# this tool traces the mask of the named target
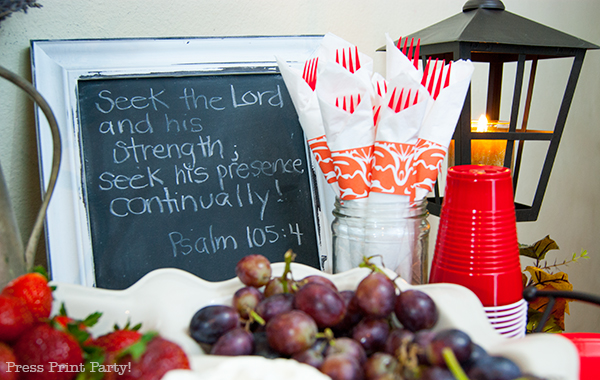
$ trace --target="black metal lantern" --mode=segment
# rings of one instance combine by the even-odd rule
[[[454,160],[457,165],[471,163],[471,142],[477,140],[506,140],[503,166],[511,168],[513,176],[513,185],[516,192],[524,145],[527,140],[548,141],[549,145],[531,206],[515,202],[517,221],[536,221],[538,216],[583,62],[587,50],[600,48],[596,45],[506,11],[503,3],[499,0],[470,0],[465,3],[462,12],[431,26],[409,35],[407,39],[420,39],[420,56],[425,62],[428,58],[449,60],[468,59],[489,64],[486,112],[489,119],[499,120],[504,63],[516,63],[516,75],[507,131],[477,132],[471,129],[471,90],[469,90],[454,136]],[[538,60],[573,57],[572,66],[553,131],[532,130],[527,127]],[[429,211],[434,215],[440,216],[442,199],[436,183],[435,196],[429,199]],[[521,118],[518,126],[526,65],[529,60],[530,73]]]

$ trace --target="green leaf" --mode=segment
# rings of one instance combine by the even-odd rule
[[[94,346],[90,346],[84,345],[82,348],[83,352],[84,364],[84,370],[80,372],[77,376],[75,380],[100,380],[104,379],[104,373],[94,368],[94,364],[100,363],[104,363],[106,358],[106,354],[102,348]]]
[[[87,341],[90,336],[90,334],[86,331],[80,329],[77,322],[74,323],[67,323],[66,330],[81,344],[82,344],[86,341]]]
[[[64,301],[63,303],[62,301],[61,306],[59,311],[59,315],[62,316],[67,316],[67,312],[66,309]]]
[[[37,265],[39,266],[35,266],[31,271],[31,273],[38,273],[42,275],[48,280],[49,278],[48,274],[44,267]]]
[[[132,359],[136,362],[143,355],[146,350],[147,344],[153,339],[159,335],[156,331],[151,331],[142,335],[142,336],[139,340],[128,347],[120,353],[119,358],[128,354],[131,355]]]
[[[81,322],[84,326],[89,327],[91,327],[95,325],[98,321],[102,314],[101,312],[96,312],[89,315],[82,321]]]
[[[520,245],[519,250],[520,255],[532,258],[538,260],[543,260],[545,257],[548,251],[555,249],[559,249],[557,243],[548,236],[540,240],[532,245]]]

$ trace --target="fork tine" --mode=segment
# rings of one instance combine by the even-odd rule
[[[452,65],[452,61],[450,59],[448,66],[448,68],[444,85],[444,89],[445,88],[449,86],[450,74]]]
[[[355,65],[355,69],[358,70],[361,68],[360,60],[359,55],[358,48],[359,47],[355,46],[355,61],[356,59]]]
[[[422,86],[426,86],[426,83],[428,78],[429,70],[431,59],[431,57],[429,57],[425,66],[423,75],[421,83]]]
[[[415,69],[419,70],[418,69],[419,56],[420,46],[420,37],[417,42],[417,43],[413,59],[414,59],[414,63]]]
[[[302,77],[314,92],[316,85],[318,57],[306,61],[304,67]]]
[[[395,107],[394,112],[398,113],[399,112],[402,110],[402,106],[403,90],[405,89],[402,89],[398,98],[398,100]]]
[[[390,102],[389,100],[388,106],[389,108],[394,109],[394,101],[396,93],[396,89],[395,87],[390,97]]]
[[[410,104],[409,103],[411,93],[411,89],[409,89],[407,97],[403,108],[401,109],[405,109],[408,108]]]
[[[352,55],[351,48],[348,48],[348,52],[349,70],[352,74],[353,73],[355,72],[354,67],[354,61]]]
[[[405,38],[404,43],[403,50],[402,50],[404,55],[408,54],[407,53],[407,46],[408,40],[409,39]]]
[[[410,48],[409,48],[407,57],[410,62],[412,59],[414,42],[414,38],[412,38],[411,41]]]
[[[442,62],[442,66],[438,76],[436,86],[435,91],[433,95],[434,100],[437,99],[438,96],[441,88],[442,79],[444,71],[445,61],[444,59]]]
[[[438,58],[436,58],[434,66],[431,73],[431,79],[429,80],[428,91],[432,96],[433,94],[433,88],[435,80],[437,73],[436,69],[437,71]]]
[[[400,36],[396,45],[399,50],[401,50],[401,45],[402,37]]]
[[[373,121],[374,125],[377,125],[378,123],[379,115],[381,108],[381,106],[377,106],[375,110],[374,111],[374,116]]]

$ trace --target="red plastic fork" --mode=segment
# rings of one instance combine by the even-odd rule
[[[302,77],[310,87],[314,91],[316,87],[317,75],[318,57],[306,61],[305,63]]]
[[[409,61],[413,61],[413,66],[414,64],[415,69],[418,69],[419,54],[420,46],[420,39],[417,40],[416,46],[414,46],[414,38],[411,38],[410,46],[407,50],[408,38],[404,38],[404,45],[402,48],[402,37],[400,37],[397,43],[397,48],[402,51],[403,54],[407,57]]]
[[[336,107],[343,109],[343,110],[348,112],[353,113],[358,105],[361,101],[361,97],[360,94],[355,95],[357,96],[351,95],[347,96],[343,96],[336,98],[335,103]]]
[[[440,90],[449,86],[450,76],[452,64],[451,60],[448,65],[445,65],[445,60],[441,60],[441,68],[437,71],[438,59],[436,59],[433,67],[434,68],[430,69],[431,56],[427,62],[424,71],[421,83],[427,90],[433,98],[435,100],[439,96]],[[441,85],[443,80],[443,86]]]
[[[354,73],[360,69],[361,67],[358,49],[356,45],[353,50],[352,47],[341,49],[336,50],[336,62],[341,65],[345,68],[352,73]],[[346,55],[346,50],[348,51],[347,56]],[[341,59],[340,56],[340,50],[341,50],[341,55]]]

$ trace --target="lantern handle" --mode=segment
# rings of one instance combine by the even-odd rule
[[[33,85],[21,77],[1,66],[0,67],[0,76],[14,84],[28,94],[30,98],[34,101],[44,114],[50,126],[53,142],[53,157],[50,176],[46,190],[43,196],[42,204],[26,246],[24,254],[25,263],[28,271],[32,268],[34,263],[35,253],[44,224],[45,217],[49,202],[55,187],[61,160],[61,142],[58,124],[51,108],[45,99],[36,89]]]
[[[533,286],[526,287],[523,292],[523,297],[527,302],[531,302],[538,298],[542,297],[549,298],[548,303],[540,320],[539,323],[534,332],[541,332],[550,316],[550,313],[554,305],[557,298],[562,298],[581,301],[594,304],[600,307],[600,297],[590,294],[581,292],[571,291],[547,290],[540,290]]]
[[[463,12],[467,12],[473,10],[481,8],[483,9],[498,10],[505,10],[505,7],[501,0],[468,0],[463,7]]]

